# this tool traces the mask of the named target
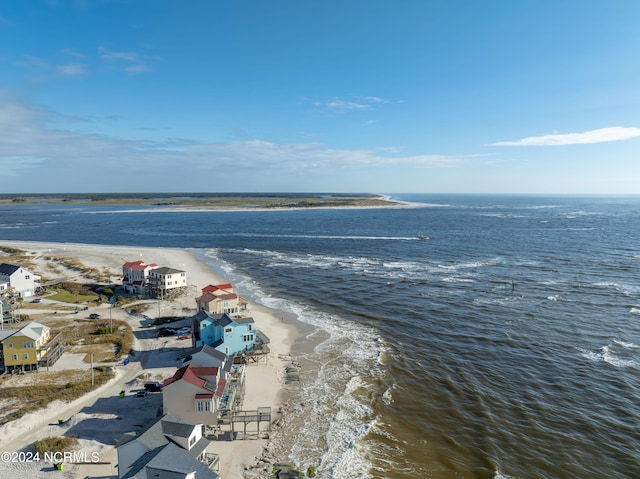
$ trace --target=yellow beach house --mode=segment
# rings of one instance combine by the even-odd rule
[[[60,333],[51,339],[50,328],[34,321],[17,330],[4,330],[0,331],[1,356],[0,361],[6,370],[10,371],[17,369],[24,371],[35,371],[40,366],[47,366],[52,364],[65,352]]]

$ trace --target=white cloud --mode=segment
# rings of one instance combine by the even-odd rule
[[[138,57],[137,53],[133,52],[125,52],[109,51],[102,47],[99,46],[100,56],[103,60],[119,60],[130,61],[132,62],[137,61]]]
[[[640,136],[640,128],[616,127],[609,127],[580,133],[558,134],[553,134],[541,136],[528,137],[515,141],[508,141],[493,143],[486,146],[557,146],[583,144],[588,144],[626,140]]]
[[[387,104],[400,103],[395,101],[394,101],[372,96],[359,96],[351,99],[334,98],[326,101],[314,101],[312,104],[317,107],[321,107],[337,113],[344,113],[348,111],[360,111],[371,110],[374,105],[379,104]]]
[[[136,64],[125,67],[125,72],[130,73],[144,73],[151,72],[154,70],[144,64],[140,63],[139,63],[137,64]]]
[[[21,174],[38,167],[40,178],[46,178],[54,183],[62,178],[74,177],[74,181],[96,185],[119,170],[108,165],[124,164],[131,178],[139,174],[160,175],[165,182],[172,182],[174,175],[183,176],[192,180],[202,177],[216,176],[219,172],[236,173],[240,179],[244,175],[279,174],[284,177],[288,174],[307,174],[314,171],[333,176],[337,170],[365,170],[372,167],[397,166],[402,165],[417,168],[447,168],[459,165],[467,160],[460,157],[440,155],[404,155],[398,147],[352,150],[331,148],[319,142],[293,143],[281,143],[258,139],[242,139],[235,141],[203,143],[187,139],[170,138],[160,141],[142,139],[128,140],[48,127],[47,122],[59,115],[53,112],[37,110],[17,101],[0,91],[0,155],[0,164],[12,164],[11,170],[0,171],[0,175],[11,175],[14,183]],[[26,189],[31,180],[26,176],[22,179]],[[94,175],[97,170],[104,172],[99,179]],[[185,183],[180,188],[187,188],[190,183]]]
[[[56,70],[61,74],[67,76],[77,76],[86,75],[87,71],[84,65],[78,64],[71,64],[69,65],[61,65],[56,67]]]

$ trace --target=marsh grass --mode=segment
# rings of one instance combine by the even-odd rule
[[[106,382],[114,376],[114,372],[109,372],[103,367],[96,367],[94,371],[94,384],[91,384],[91,371],[87,370],[84,378],[77,378],[77,372],[71,372],[68,382],[61,383],[60,377],[48,381],[46,377],[40,382],[24,386],[6,387],[1,389],[2,397],[8,399],[20,399],[20,406],[16,409],[7,413],[0,418],[0,425],[19,418],[32,411],[46,407],[50,403],[56,400],[67,402],[74,400],[95,389]]]
[[[84,362],[89,363],[91,359],[91,353],[95,354],[92,361],[97,362],[118,361],[121,356],[130,354],[134,340],[133,330],[127,322],[120,320],[112,320],[113,332],[111,332],[110,324],[108,320],[91,321],[81,319],[61,320],[50,323],[51,328],[62,333],[63,339],[68,346],[66,350],[70,352],[85,353]]]
[[[39,453],[42,457],[45,453],[54,452],[66,452],[71,451],[78,446],[79,443],[76,437],[49,437],[35,442],[34,445],[35,452]]]

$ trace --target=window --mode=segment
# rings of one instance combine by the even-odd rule
[[[17,354],[13,354],[12,357],[12,358],[15,362],[16,360],[17,362],[18,356]]]
[[[34,348],[34,343],[32,342],[24,342],[23,344],[23,348]]]
[[[250,335],[243,335],[243,340],[244,342],[248,342],[253,341],[254,335],[252,334],[248,334]]]
[[[211,405],[211,400],[196,400],[196,410],[199,412],[210,412],[212,404]]]
[[[23,357],[25,360],[28,359],[29,359],[29,354],[27,353],[25,353],[24,352]]]
[[[230,333],[232,332],[232,328],[225,328],[225,333]]]
[[[30,275],[25,275],[25,279],[27,280],[30,279]]]
[[[195,444],[196,440],[196,436],[192,436],[189,440],[189,448],[190,448]]]
[[[13,343],[8,343],[8,348],[13,348]]]
[[[253,330],[252,325],[248,325],[248,330],[251,331]]]

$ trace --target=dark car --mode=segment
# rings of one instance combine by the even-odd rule
[[[136,397],[143,397],[147,396],[148,392],[147,390],[140,390],[136,392]]]
[[[175,335],[175,330],[165,328],[163,329],[158,330],[158,337],[164,337],[171,336]]]
[[[99,319],[100,317],[100,315],[96,313],[93,313],[89,315],[89,319]]]
[[[158,382],[146,382],[144,386],[145,390],[151,392],[160,392],[162,389],[162,384]]]

